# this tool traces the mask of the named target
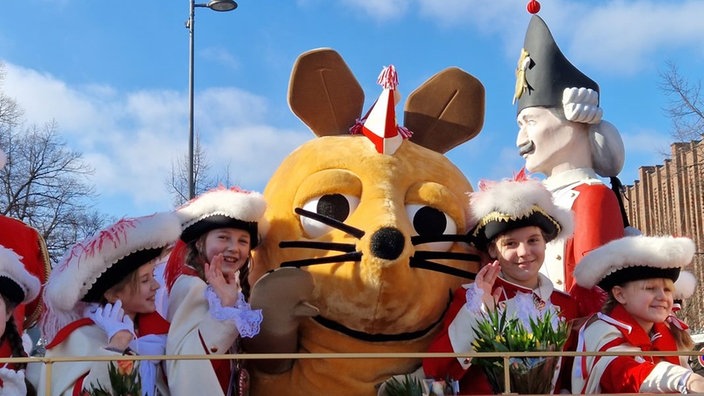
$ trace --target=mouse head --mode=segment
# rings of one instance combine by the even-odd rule
[[[466,241],[470,184],[464,175],[443,153],[476,136],[482,127],[484,110],[484,88],[478,80],[458,68],[448,68],[435,75],[410,94],[405,104],[403,128],[395,124],[394,106],[398,97],[393,84],[387,85],[371,110],[363,117],[364,93],[338,52],[320,48],[301,55],[294,66],[289,87],[289,103],[293,112],[318,136],[294,150],[281,164],[263,191],[268,207],[266,216],[271,226],[263,245],[257,249],[253,278],[280,266],[296,266],[310,272],[315,282],[312,304],[319,308],[320,315],[304,323],[300,336],[302,348],[309,351],[323,350],[341,352],[375,350],[375,345],[399,345],[399,351],[424,351],[440,322],[454,289],[472,280],[479,267],[479,254]],[[384,150],[370,133],[382,139],[394,139],[394,149]]]

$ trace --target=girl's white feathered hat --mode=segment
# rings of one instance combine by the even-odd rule
[[[0,293],[7,299],[14,304],[27,303],[34,300],[38,295],[41,286],[38,278],[27,271],[19,256],[12,250],[0,245]]]
[[[668,278],[675,282],[678,278],[681,269],[691,263],[695,250],[695,245],[691,238],[666,236],[644,236],[640,235],[625,237],[612,241],[593,250],[583,257],[575,269],[574,276],[579,285],[586,288],[590,288],[596,285],[609,292],[613,286],[622,285],[630,281],[657,278]]]
[[[230,188],[218,187],[218,188],[207,191],[175,210],[181,221],[182,230],[180,238],[183,242],[188,243],[197,239],[208,231],[221,228],[235,228],[249,231],[252,248],[257,246],[268,230],[268,224],[264,218],[264,213],[266,209],[266,203],[261,194],[252,191],[248,191],[235,187]]]
[[[479,183],[479,191],[470,193],[470,241],[480,249],[485,250],[488,244],[499,235],[512,230],[529,226],[538,226],[543,232],[548,242],[556,238],[567,238],[573,233],[573,215],[570,210],[561,208],[554,204],[552,195],[539,180],[530,179],[525,175],[525,171],[521,170],[513,179],[496,182],[483,181]]]
[[[119,282],[136,269],[161,255],[165,248],[177,240],[180,232],[180,223],[178,217],[172,212],[163,212],[147,216],[132,218],[125,218],[110,226],[97,232],[90,238],[73,246],[63,257],[52,271],[45,287],[45,296],[46,304],[57,310],[71,311],[79,301],[90,302],[100,302],[105,291]]]

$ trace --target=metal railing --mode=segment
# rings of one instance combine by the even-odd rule
[[[47,386],[44,395],[51,396],[51,385],[52,369],[54,364],[85,361],[130,361],[153,360],[260,360],[279,359],[294,359],[298,360],[309,359],[396,359],[403,358],[414,359],[437,358],[502,358],[503,362],[505,390],[503,394],[515,394],[511,390],[509,359],[516,357],[551,357],[555,356],[564,357],[589,356],[675,356],[699,357],[704,353],[700,351],[681,351],[677,352],[667,351],[622,351],[600,352],[548,351],[535,351],[533,352],[492,352],[470,353],[445,353],[437,352],[415,353],[298,353],[276,354],[252,354],[248,353],[213,355],[131,355],[109,356],[84,356],[44,357],[0,358],[0,364],[9,363],[42,363],[47,366],[45,373]]]

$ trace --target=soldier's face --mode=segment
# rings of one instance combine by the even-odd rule
[[[577,150],[590,150],[590,147],[581,147],[576,137],[576,133],[580,133],[575,124],[565,120],[549,109],[544,107],[529,107],[520,112],[517,119],[519,129],[516,144],[519,149],[519,153],[525,160],[527,170],[534,173],[541,173],[549,176],[556,171],[570,163],[571,155]]]

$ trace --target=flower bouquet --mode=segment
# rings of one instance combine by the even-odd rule
[[[515,314],[510,315],[503,305],[487,313],[483,313],[474,330],[475,336],[473,347],[475,352],[503,352],[560,351],[565,343],[569,334],[569,325],[564,319],[560,318],[554,306],[548,305],[539,310],[530,294],[514,297],[516,310]],[[509,376],[511,380],[511,391],[523,394],[552,394],[553,381],[560,358],[556,357],[509,357]],[[486,374],[496,394],[503,393],[505,389],[503,359],[499,357],[489,357],[485,358],[474,358],[473,363],[481,366]]]
[[[135,361],[121,360],[116,362],[110,361],[108,370],[110,382],[110,386],[106,388],[104,385],[99,382],[95,385],[91,384],[90,389],[84,389],[81,396],[141,396],[141,382],[137,365]]]

